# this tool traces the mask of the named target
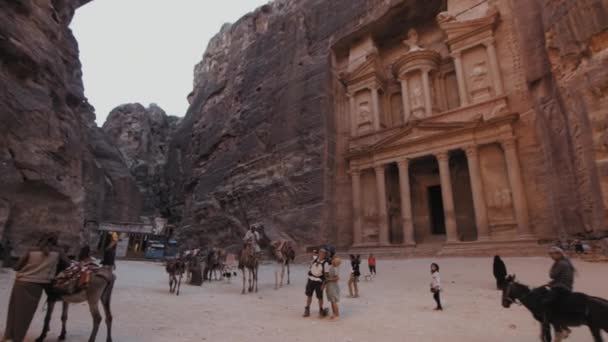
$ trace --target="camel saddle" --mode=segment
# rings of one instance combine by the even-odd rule
[[[72,294],[87,289],[90,283],[92,274],[98,275],[111,280],[111,270],[109,270],[110,275],[103,274],[104,269],[93,261],[89,262],[74,263],[56,276],[52,283],[53,292],[64,294]]]

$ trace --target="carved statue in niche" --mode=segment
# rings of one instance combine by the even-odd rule
[[[421,51],[425,49],[419,45],[419,37],[417,31],[413,28],[412,28],[408,30],[408,37],[407,39],[403,41],[403,44],[407,46],[409,48],[409,52]]]
[[[472,84],[471,95],[474,101],[478,101],[483,100],[490,98],[490,87],[488,71],[485,61],[481,61],[474,64],[474,65],[470,74],[471,84]]]
[[[359,133],[365,133],[372,129],[372,117],[369,102],[365,101],[359,104],[357,123],[358,121],[358,127]]]
[[[424,118],[426,111],[425,112],[424,95],[424,91],[421,82],[419,78],[412,79],[412,84],[410,92],[411,110],[414,117],[419,119]]]
[[[491,215],[494,220],[509,220],[513,219],[512,203],[512,199],[511,192],[508,188],[499,188],[493,191],[492,195],[487,198],[488,205],[488,209],[490,209]]]

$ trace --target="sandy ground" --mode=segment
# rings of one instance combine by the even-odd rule
[[[261,268],[259,293],[240,295],[240,281],[206,283],[201,287],[183,286],[181,295],[177,297],[168,293],[167,278],[161,264],[140,262],[119,262],[117,272],[118,279],[113,298],[114,324],[114,341],[320,341],[342,341],[347,342],[370,341],[538,341],[539,327],[524,307],[516,306],[506,310],[500,306],[500,292],[494,289],[490,258],[448,258],[438,259],[378,260],[378,277],[371,282],[361,281],[360,286],[361,297],[357,299],[346,298],[349,266],[342,264],[341,306],[343,316],[339,323],[317,318],[317,310],[314,304],[312,318],[302,319],[306,265],[292,266],[292,284],[277,291],[273,289],[273,267],[267,264]],[[575,285],[577,290],[608,298],[608,264],[575,262],[578,272]],[[510,273],[516,273],[521,282],[537,285],[545,281],[550,262],[547,258],[505,258]],[[87,305],[72,305],[68,325],[68,341],[86,341],[91,327],[91,321]],[[430,278],[428,268],[432,260],[440,263],[444,292],[445,312],[432,311],[434,304],[428,289]],[[6,309],[14,275],[7,271],[0,271],[0,329],[4,329]],[[42,305],[28,334],[31,341],[40,332],[43,316]],[[576,328],[568,341],[591,341],[591,336],[586,328]],[[58,311],[52,324],[51,340],[55,340],[60,328]],[[98,341],[104,341],[106,327],[102,325]]]

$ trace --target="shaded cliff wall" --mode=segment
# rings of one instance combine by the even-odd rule
[[[0,145],[0,233],[4,245],[9,241],[18,253],[35,240],[41,231],[61,231],[61,241],[75,247],[86,239],[87,232],[82,229],[84,219],[105,220],[128,220],[137,218],[139,209],[139,193],[118,151],[109,142],[100,129],[95,126],[93,109],[84,96],[77,43],[68,26],[77,8],[88,1],[84,0],[42,1],[0,1]]]
[[[556,1],[538,0],[512,0],[521,44],[521,53],[526,71],[528,88],[536,113],[537,134],[543,150],[547,173],[543,181],[547,182],[552,216],[551,223],[561,235],[607,230],[608,186],[607,160],[608,154],[608,99],[606,90],[608,86],[608,2],[601,0],[560,0]]]
[[[184,120],[174,137],[168,164],[172,194],[172,209],[180,223],[180,236],[182,241],[194,244],[218,243],[227,244],[238,241],[248,223],[257,222],[264,223],[271,238],[281,236],[291,238],[304,245],[325,241],[334,229],[332,221],[333,179],[334,138],[330,48],[333,40],[398,8],[403,12],[405,21],[418,14],[415,8],[425,9],[442,1],[302,0],[277,1],[262,7],[231,25],[226,25],[210,43],[201,63],[196,66],[192,103]]]
[[[164,171],[166,167],[167,157],[169,149],[169,140],[176,129],[180,119],[174,116],[167,115],[164,110],[155,104],[151,104],[147,108],[138,103],[119,105],[111,111],[103,126],[103,130],[114,145],[120,150],[143,197],[142,215],[153,217],[159,216],[170,217],[168,199],[169,191]]]

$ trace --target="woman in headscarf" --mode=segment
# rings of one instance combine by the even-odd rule
[[[502,290],[505,284],[505,280],[507,275],[507,271],[505,263],[504,263],[500,257],[500,256],[496,255],[494,258],[493,267],[493,273],[496,280],[496,283],[497,289]]]
[[[39,303],[42,293],[55,277],[60,261],[65,262],[65,258],[58,249],[58,235],[55,233],[45,233],[40,239],[35,247],[29,250],[18,262],[15,269],[17,271],[9,303],[6,326],[4,336],[4,340],[9,340],[15,342],[22,342],[26,335],[29,327]]]

